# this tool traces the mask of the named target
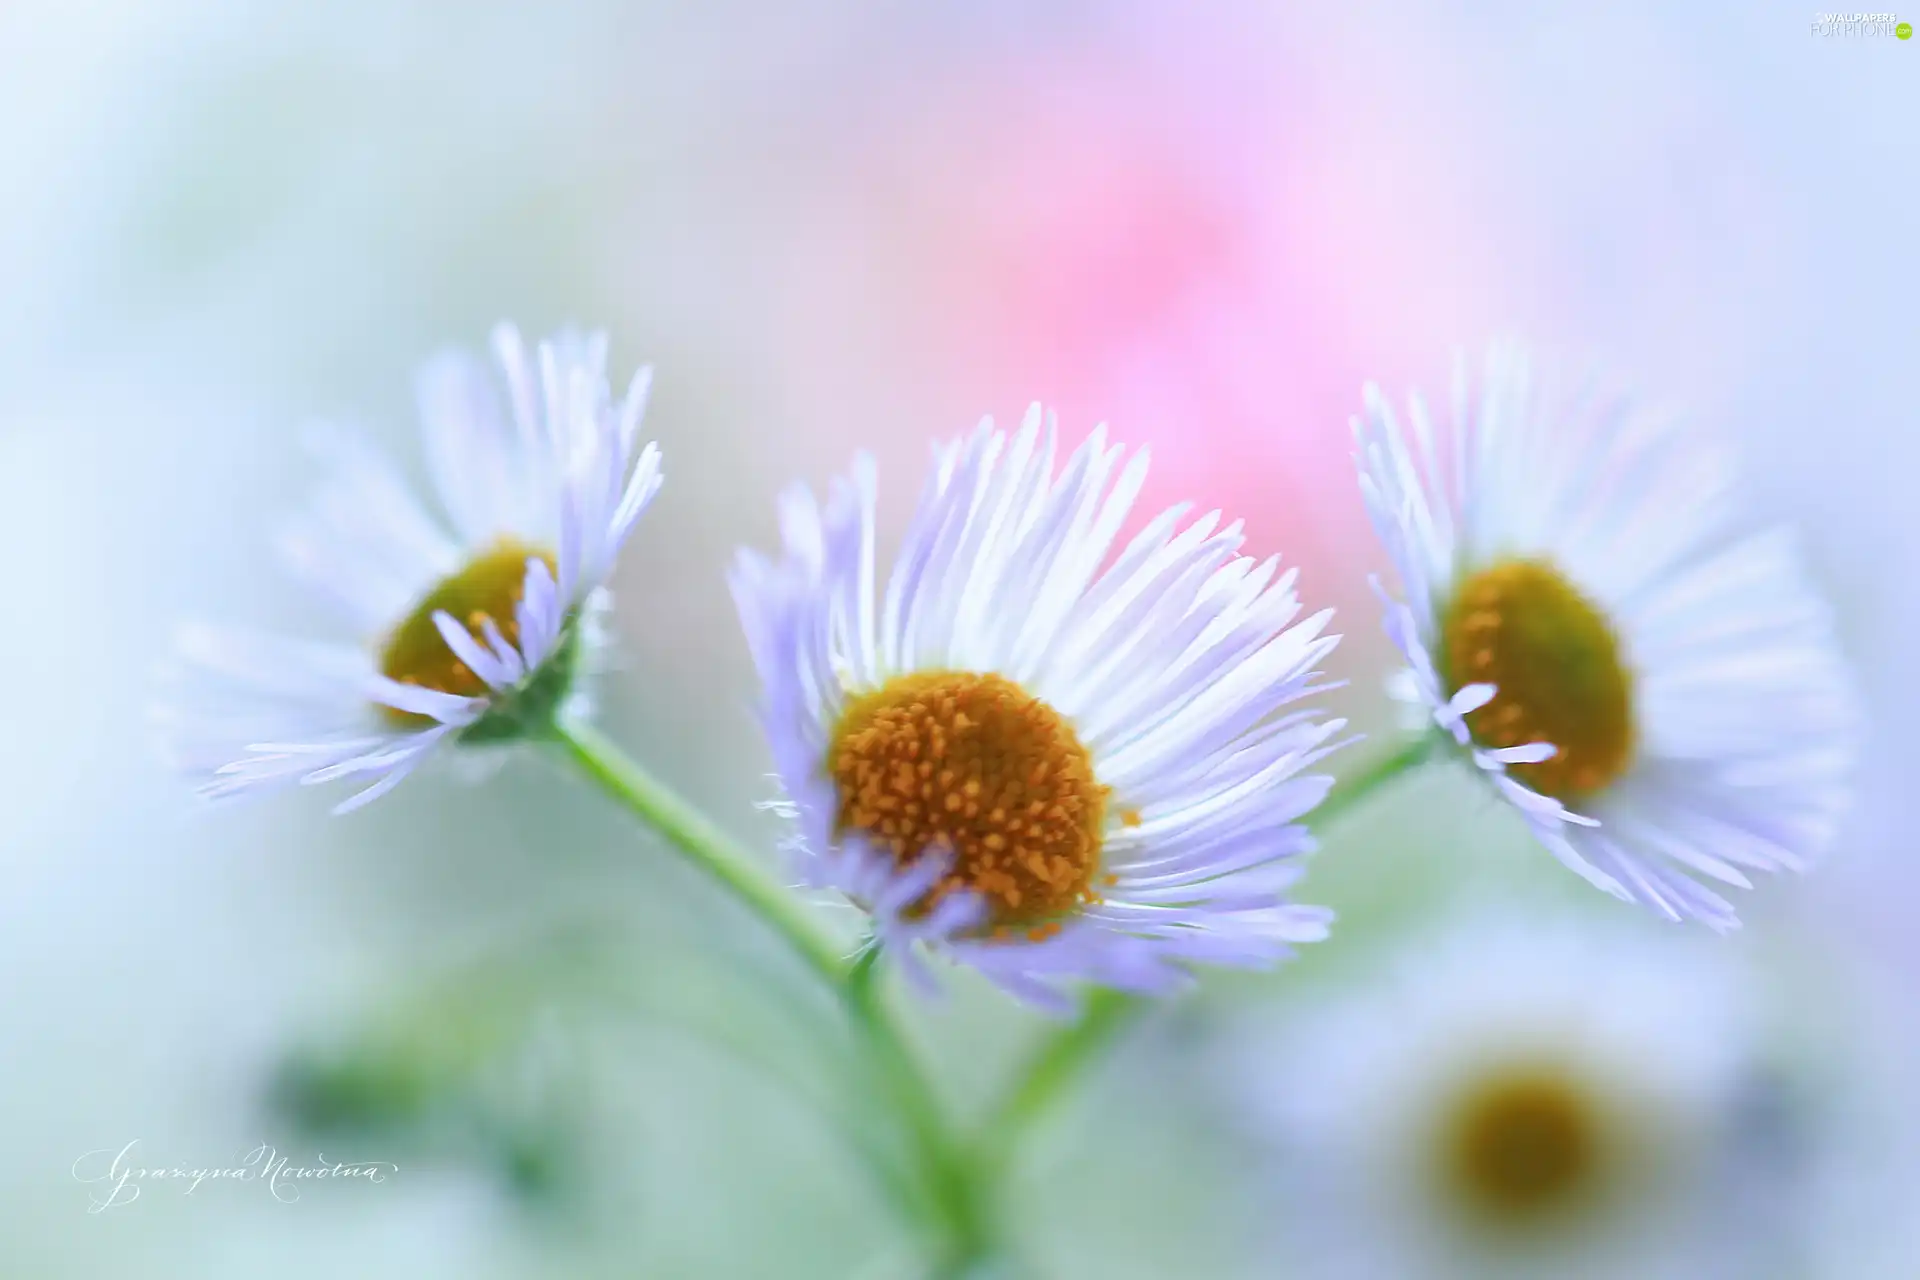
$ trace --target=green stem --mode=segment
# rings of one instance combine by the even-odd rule
[[[1099,989],[1090,993],[1078,1019],[1043,1040],[992,1113],[982,1133],[980,1169],[989,1176],[997,1176],[1017,1147],[1023,1133],[1073,1081],[1085,1067],[1146,1010],[1150,1002],[1117,990]],[[1421,734],[1378,756],[1338,782],[1312,814],[1319,827],[1341,819],[1387,783],[1418,766],[1438,746],[1433,734]]]
[[[1337,781],[1325,799],[1313,810],[1311,817],[1315,826],[1325,826],[1342,818],[1382,786],[1421,764],[1441,746],[1441,738],[1434,732],[1423,732],[1410,737],[1392,749],[1376,755],[1353,773]]]
[[[966,1163],[949,1132],[939,1101],[881,996],[875,979],[879,947],[871,944],[852,959],[804,913],[792,893],[768,878],[731,838],[589,724],[574,722],[555,724],[552,734],[571,760],[591,778],[769,926],[841,998],[881,1084],[907,1131],[942,1238],[943,1255],[975,1260],[989,1256],[989,1241]]]
[[[862,950],[849,973],[843,992],[852,1020],[866,1040],[874,1066],[906,1125],[927,1181],[927,1190],[935,1208],[943,1266],[970,1265],[992,1255],[991,1231],[983,1215],[978,1186],[961,1147],[952,1134],[943,1107],[905,1041],[887,1015],[879,984],[877,964],[882,949],[876,940]]]
[[[769,879],[734,841],[700,812],[652,776],[591,725],[578,721],[557,723],[554,732],[560,745],[588,776],[676,847],[692,864],[710,876],[771,927],[823,981],[838,989],[850,972],[841,947],[816,927],[789,890]]]
[[[784,1090],[808,1109],[857,1157],[882,1195],[909,1221],[919,1221],[930,1211],[916,1188],[913,1169],[902,1166],[902,1155],[875,1124],[877,1118],[858,1109],[862,1099],[846,1096],[847,1091],[827,1089],[798,1077],[789,1060],[709,1019],[634,995],[626,985],[609,986],[603,998],[612,1010],[642,1019],[651,1030],[662,1027],[727,1058]]]
[[[983,1129],[978,1145],[977,1171],[989,1184],[998,1179],[1010,1162],[1021,1135],[1067,1087],[1079,1072],[1147,1008],[1147,1001],[1109,987],[1090,991],[1078,1018],[1045,1039],[1026,1064]]]

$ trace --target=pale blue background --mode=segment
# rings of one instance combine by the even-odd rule
[[[240,1276],[849,1275],[899,1237],[819,1126],[748,1072],[648,1026],[597,1042],[590,1064],[613,1094],[580,1220],[522,1213],[458,1167],[315,1192],[293,1207],[231,1185],[88,1217],[72,1159],[135,1138],[164,1159],[213,1163],[269,1137],[257,1107],[262,1074],[287,1045],[344,1022],[505,929],[595,903],[629,933],[635,979],[789,1051],[723,960],[764,951],[755,933],[564,778],[524,761],[479,791],[428,776],[360,817],[332,822],[311,793],[206,819],[150,755],[144,714],[170,623],[183,612],[301,628],[323,620],[274,570],[264,534],[308,482],[295,428],[320,415],[361,423],[417,469],[408,388],[413,364],[443,342],[479,343],[495,318],[609,325],[620,364],[652,360],[669,483],[620,567],[622,667],[606,691],[609,728],[733,828],[765,840],[766,761],[747,714],[752,685],[721,577],[732,546],[770,539],[775,489],[877,451],[897,526],[927,441],[1047,394],[1151,438],[1172,477],[1151,495],[1235,504],[1262,549],[1305,547],[1307,596],[1345,608],[1341,707],[1377,728],[1382,645],[1362,583],[1374,561],[1339,453],[1361,377],[1432,380],[1453,346],[1511,326],[1558,346],[1592,349],[1742,438],[1762,505],[1803,525],[1809,556],[1833,593],[1873,716],[1862,806],[1843,849],[1817,877],[1757,893],[1743,938],[1798,1020],[1859,1109],[1823,1276],[1905,1276],[1914,1184],[1905,1163],[1920,1082],[1909,1046],[1919,889],[1903,803],[1916,767],[1915,303],[1920,276],[1920,42],[1816,40],[1794,5],[1323,5],[1293,16],[1179,5],[959,5],[265,4],[14,0],[0,20],[0,544],[9,552],[0,658],[9,686],[0,755],[0,961],[8,994],[0,1024],[0,1270],[23,1277]],[[1000,207],[966,185],[1022,127],[1024,94],[1060,81],[1224,142],[1208,171],[1286,224],[1250,256],[1273,266],[1259,341],[1232,378],[1201,377],[1147,336],[971,343],[1021,307],[964,278]],[[1017,1198],[1048,1275],[1291,1274],[1247,1255],[1240,1154],[1195,1118],[1175,1021],[1122,1059],[1053,1131]],[[1321,981],[1451,895],[1498,881],[1556,901],[1579,888],[1445,784],[1419,784],[1333,842],[1310,886],[1348,918],[1326,953],[1270,980],[1216,985],[1238,1001]],[[956,1097],[975,1098],[1037,1023],[966,982],[924,1025]],[[1006,195],[1015,224],[1045,223],[1031,191]],[[1040,166],[1070,209],[1081,174]],[[1133,269],[1125,254],[1090,277],[1099,288]]]

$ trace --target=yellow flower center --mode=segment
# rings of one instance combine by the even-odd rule
[[[904,868],[932,849],[951,852],[950,872],[915,909],[924,910],[955,889],[973,889],[986,904],[988,930],[1003,935],[1019,929],[1037,940],[1057,931],[1059,917],[1094,899],[1108,790],[1097,781],[1089,754],[1064,716],[998,674],[933,671],[898,676],[849,700],[832,735],[826,761],[838,795],[837,831],[861,833]]]
[[[1550,1070],[1523,1070],[1479,1083],[1460,1100],[1441,1139],[1440,1168],[1445,1188],[1470,1211],[1493,1225],[1522,1226],[1556,1216],[1591,1197],[1599,1188],[1605,1165],[1604,1123],[1592,1098],[1574,1082]]]
[[[379,659],[380,672],[397,682],[462,696],[476,696],[487,691],[486,683],[451,651],[432,619],[443,610],[455,618],[486,648],[485,625],[490,619],[507,642],[518,647],[519,635],[516,608],[521,601],[529,558],[541,558],[552,572],[556,567],[553,555],[510,538],[502,538],[452,575],[436,584],[386,638]],[[384,716],[397,726],[414,728],[431,718],[383,707]]]
[[[1556,745],[1558,754],[1544,762],[1508,766],[1510,772],[1534,790],[1564,800],[1596,793],[1617,779],[1630,763],[1635,743],[1631,677],[1608,619],[1553,566],[1536,560],[1506,560],[1477,571],[1463,581],[1442,616],[1438,666],[1450,692],[1481,681],[1498,687],[1494,699],[1465,718],[1476,742],[1498,749],[1542,741]]]

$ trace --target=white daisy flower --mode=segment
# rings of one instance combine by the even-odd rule
[[[1767,1099],[1781,1097],[1779,1069],[1767,1059],[1756,978],[1735,952],[1702,936],[1664,932],[1629,916],[1605,922],[1545,919],[1531,909],[1458,920],[1434,935],[1410,939],[1389,965],[1280,1018],[1269,1011],[1242,1028],[1222,1062],[1231,1122],[1254,1134],[1272,1168],[1251,1183],[1255,1213],[1272,1221],[1295,1271],[1331,1280],[1520,1277],[1743,1277],[1761,1274],[1770,1241],[1790,1237],[1794,1223],[1750,1221],[1755,1206],[1778,1205],[1802,1174],[1798,1160],[1770,1138],[1779,1129]]]
[[[661,484],[658,446],[635,447],[651,374],[640,369],[617,404],[606,380],[606,335],[560,334],[529,355],[517,331],[503,324],[492,339],[505,380],[505,404],[480,361],[449,354],[427,365],[418,383],[426,447],[443,517],[426,511],[385,460],[358,442],[329,432],[314,441],[330,479],[280,543],[288,563],[340,612],[351,641],[300,640],[192,626],[179,638],[181,688],[162,716],[167,744],[181,766],[204,777],[203,795],[219,798],[284,786],[346,779],[366,785],[335,809],[349,811],[391,790],[444,742],[497,743],[539,732],[579,690],[577,678],[591,654],[615,554]]]
[[[1402,599],[1386,597],[1386,629],[1410,665],[1396,686],[1522,817],[1558,859],[1598,887],[1676,920],[1693,917],[1720,931],[1738,926],[1733,907],[1697,877],[1749,888],[1748,871],[1801,870],[1831,842],[1845,807],[1854,715],[1829,616],[1784,531],[1754,529],[1734,501],[1728,462],[1715,446],[1641,412],[1602,385],[1536,388],[1520,351],[1495,346],[1474,405],[1464,367],[1457,374],[1451,428],[1438,439],[1418,396],[1410,402],[1411,445],[1382,394],[1368,386],[1364,419],[1355,422],[1361,486],[1372,521],[1395,566]]]
[[[1303,775],[1344,725],[1296,708],[1338,638],[1321,635],[1332,611],[1296,623],[1295,571],[1236,555],[1243,536],[1214,512],[1179,530],[1185,505],[1158,515],[1108,564],[1110,548],[1146,476],[1147,455],[1108,445],[1100,428],[1055,476],[1055,430],[1036,404],[1011,439],[986,420],[972,439],[937,448],[933,474],[884,586],[876,579],[874,468],[862,457],[822,510],[803,486],[781,502],[784,553],[776,559],[742,551],[731,583],[764,688],[763,720],[797,831],[794,843],[806,882],[837,890],[871,914],[877,935],[923,981],[916,943],[976,967],[1012,994],[1058,1009],[1075,979],[1143,992],[1163,992],[1186,977],[1184,961],[1258,966],[1325,934],[1330,913],[1285,900],[1314,841],[1299,821],[1327,793],[1329,778]]]

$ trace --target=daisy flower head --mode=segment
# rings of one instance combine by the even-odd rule
[[[661,484],[658,446],[637,442],[651,372],[639,370],[617,402],[606,379],[606,335],[563,332],[528,351],[516,329],[502,324],[492,337],[505,394],[480,360],[453,353],[426,366],[418,386],[425,445],[438,505],[424,506],[385,459],[358,441],[335,432],[316,433],[313,443],[326,477],[310,508],[287,529],[279,545],[288,565],[338,613],[349,638],[314,640],[192,626],[181,631],[173,701],[160,714],[169,752],[212,799],[340,779],[358,787],[335,811],[355,809],[392,789],[443,744],[501,743],[535,735],[580,697],[608,599],[604,586],[620,547]]]
[[[1802,870],[1832,841],[1846,805],[1855,713],[1827,607],[1809,582],[1788,533],[1754,526],[1737,503],[1729,460],[1715,442],[1644,411],[1599,379],[1536,378],[1523,351],[1494,345],[1475,393],[1463,362],[1456,375],[1451,419],[1437,431],[1418,396],[1410,400],[1406,428],[1374,386],[1355,425],[1362,496],[1398,579],[1397,597],[1383,590],[1386,630],[1408,664],[1393,687],[1526,821],[1557,859],[1598,887],[1673,920],[1696,919],[1721,932],[1738,926],[1733,906],[1706,882],[1750,888],[1750,871]]]
[[[1700,935],[1664,931],[1634,916],[1601,920],[1484,909],[1409,939],[1385,964],[1278,1016],[1269,1009],[1242,1023],[1220,1060],[1225,1099],[1272,1167],[1249,1184],[1264,1213],[1275,1207],[1298,1270],[1333,1280],[1381,1276],[1428,1280],[1500,1277],[1730,1277],[1762,1274],[1767,1245],[1748,1212],[1796,1183],[1799,1162],[1771,1142],[1766,1099],[1782,1079],[1767,1051],[1757,978],[1737,953]]]
[[[1303,773],[1330,751],[1343,724],[1300,707],[1337,637],[1323,635],[1331,610],[1300,621],[1294,571],[1239,555],[1241,528],[1211,513],[1182,527],[1186,505],[1163,512],[1109,556],[1146,474],[1147,454],[1109,445],[1100,428],[1056,471],[1056,426],[1036,405],[1011,436],[984,422],[972,437],[936,448],[933,471],[885,579],[876,567],[874,467],[863,456],[822,507],[802,485],[781,501],[782,553],[741,552],[731,583],[764,691],[761,715],[796,830],[791,842],[805,882],[837,891],[870,914],[876,936],[923,984],[928,977],[915,947],[973,966],[1013,995],[1058,1010],[1074,981],[1158,994],[1184,981],[1189,963],[1260,966],[1325,933],[1330,913],[1285,898],[1314,842],[1300,820],[1325,795],[1331,780]]]

